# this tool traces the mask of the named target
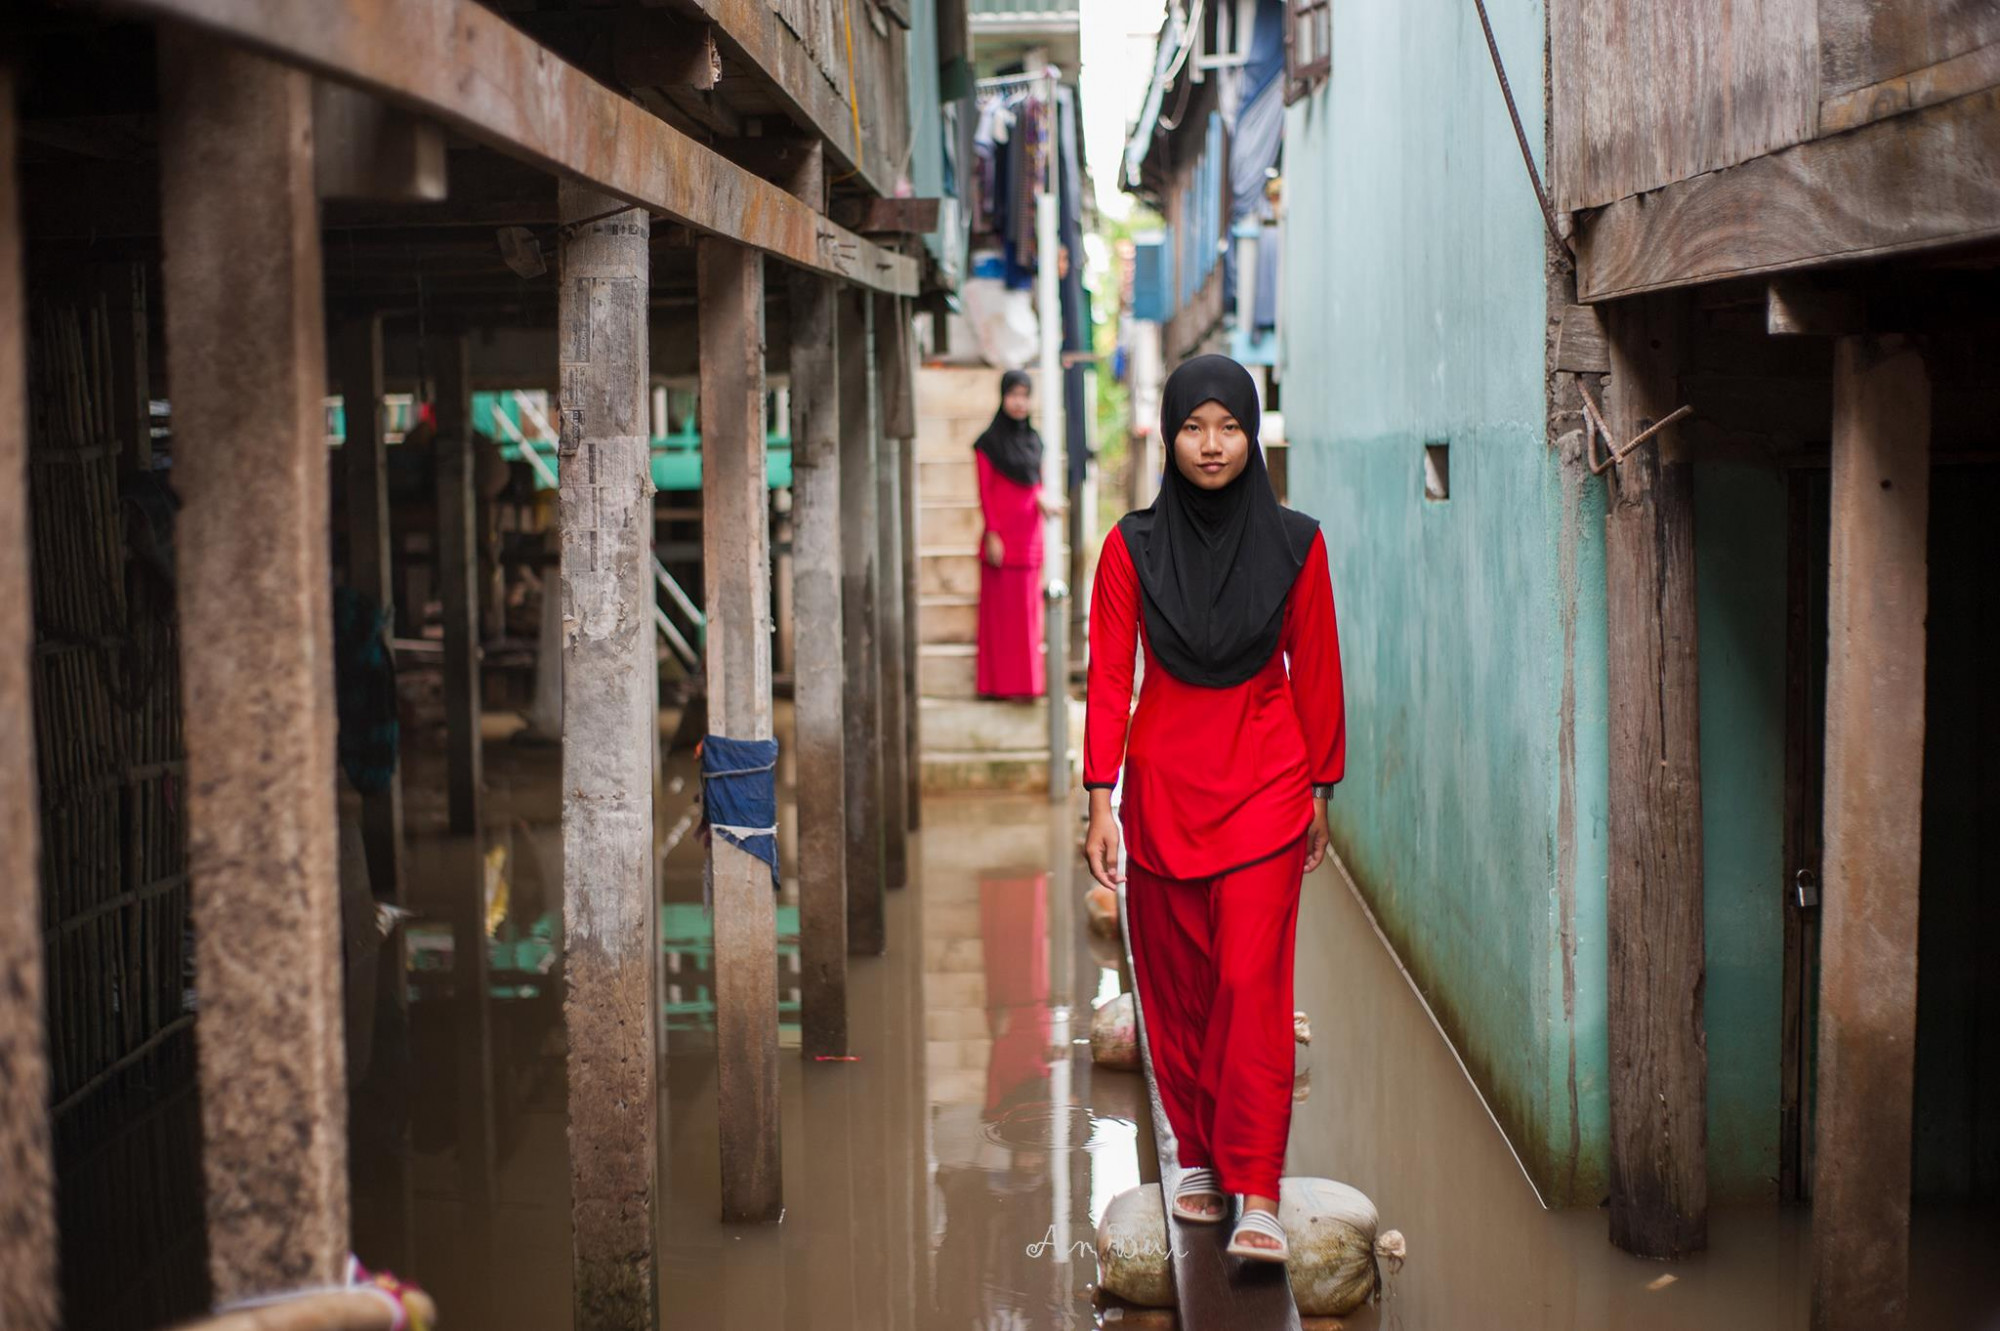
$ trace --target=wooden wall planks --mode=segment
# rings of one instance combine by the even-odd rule
[[[1551,193],[1559,212],[1597,206],[1689,176],[1735,164],[1813,136],[1817,122],[1819,54],[1817,0],[1767,0],[1759,6],[1720,6],[1689,0],[1663,0],[1642,6],[1630,0],[1551,0],[1549,20],[1552,82]]]

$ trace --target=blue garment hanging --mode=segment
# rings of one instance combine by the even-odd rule
[[[774,887],[780,886],[775,779],[778,745],[776,739],[740,740],[711,734],[704,737],[701,751],[704,819],[712,832],[770,865]]]

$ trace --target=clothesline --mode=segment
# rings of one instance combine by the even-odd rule
[[[1032,73],[992,76],[975,80],[975,87],[979,89],[989,89],[1005,86],[1047,82],[1051,79],[1060,82],[1060,71],[1054,66],[1047,66],[1043,70]]]

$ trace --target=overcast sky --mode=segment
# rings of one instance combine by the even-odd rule
[[[1152,65],[1154,45],[1165,14],[1165,0],[1081,0],[1081,39],[1083,67],[1079,72],[1084,107],[1086,147],[1099,208],[1108,215],[1122,218],[1129,212],[1132,200],[1118,188],[1128,130],[1143,101]]]

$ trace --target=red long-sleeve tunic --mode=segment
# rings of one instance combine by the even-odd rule
[[[1287,601],[1279,649],[1256,677],[1220,690],[1181,682],[1148,654],[1136,714],[1130,708],[1136,643],[1145,641],[1139,582],[1121,531],[1115,526],[1103,543],[1090,610],[1084,773],[1085,787],[1111,787],[1124,768],[1122,820],[1130,860],[1158,876],[1188,879],[1219,875],[1281,851],[1302,835],[1312,820],[1311,786],[1337,783],[1345,773],[1344,705],[1335,613],[1323,534],[1317,535]]]

